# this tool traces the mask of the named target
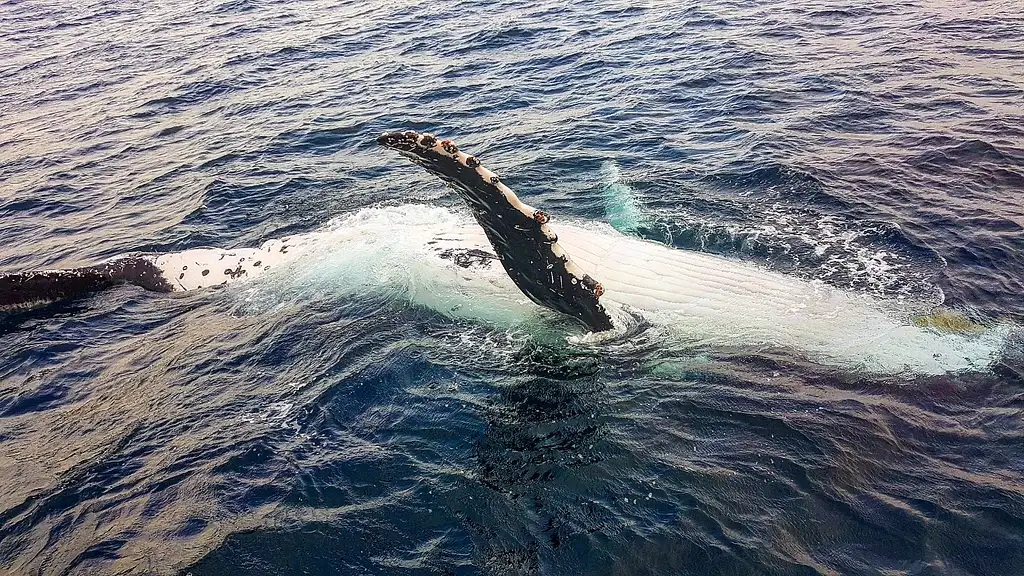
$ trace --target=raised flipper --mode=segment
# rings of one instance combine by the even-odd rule
[[[604,331],[613,328],[611,319],[599,301],[603,290],[600,284],[577,267],[557,242],[557,237],[546,225],[548,218],[546,214],[525,204],[489,170],[481,166],[477,159],[462,152],[449,140],[439,140],[432,135],[407,132],[385,132],[377,139],[380,145],[399,152],[451,185],[469,205],[508,274],[516,285],[535,303],[577,318],[593,331]]]

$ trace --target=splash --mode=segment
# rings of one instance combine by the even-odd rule
[[[605,161],[601,167],[600,173],[606,219],[615,229],[623,233],[633,233],[647,224],[648,220],[639,200],[636,191],[622,180],[619,168],[613,161]]]

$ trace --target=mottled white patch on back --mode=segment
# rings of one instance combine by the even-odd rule
[[[224,285],[258,278],[271,270],[295,259],[307,250],[308,244],[305,236],[294,236],[281,239],[269,240],[258,248],[239,248],[235,249],[201,248],[166,254],[156,257],[155,264],[175,291],[184,291]]]

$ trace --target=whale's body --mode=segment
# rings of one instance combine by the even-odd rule
[[[621,331],[638,317],[661,329],[660,335],[679,346],[722,346],[789,351],[813,361],[860,372],[934,374],[986,368],[1000,356],[1006,330],[992,329],[976,334],[943,333],[912,323],[907,308],[886,300],[780,274],[749,263],[698,252],[681,250],[621,233],[600,222],[553,221],[493,186],[507,207],[469,203],[471,215],[441,207],[414,205],[368,208],[335,220],[320,230],[269,241],[257,248],[202,248],[167,254],[129,256],[84,269],[0,275],[0,309],[70,296],[127,281],[154,290],[176,292],[223,286],[244,302],[269,303],[300,293],[348,295],[368,291],[382,292],[451,317],[471,318],[497,326],[528,325],[536,316],[566,314],[598,332],[606,327]],[[445,179],[463,182],[469,177],[460,173]],[[465,170],[467,157],[453,156]]]
[[[946,334],[912,324],[904,307],[888,301],[777,273],[747,262],[675,248],[623,234],[602,223],[579,221],[550,223],[578,267],[601,281],[605,291],[600,300],[619,324],[638,316],[659,329],[672,346],[758,348],[789,351],[816,362],[862,372],[931,374],[983,369],[999,356],[1003,336],[997,329],[984,334]],[[258,248],[221,249],[204,248],[152,257],[156,271],[178,292],[227,285],[229,296],[264,311],[280,301],[322,297],[349,297],[362,293],[386,293],[398,302],[407,302],[447,316],[484,322],[498,328],[527,327],[544,315],[556,320],[560,316],[530,301],[509,278],[480,227],[465,213],[426,205],[404,205],[364,209],[337,219],[318,231],[268,241]]]

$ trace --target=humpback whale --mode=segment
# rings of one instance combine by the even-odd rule
[[[592,335],[624,333],[639,317],[680,341],[697,345],[789,350],[819,363],[872,373],[939,373],[985,369],[1000,356],[1009,328],[996,326],[978,332],[950,333],[915,321],[905,308],[887,300],[773,272],[755,264],[669,246],[620,233],[604,223],[555,219],[525,203],[477,158],[460,150],[453,142],[413,131],[382,133],[377,144],[406,157],[447,183],[466,202],[471,218],[444,208],[412,205],[365,209],[334,221],[322,229],[268,241],[256,248],[200,248],[164,254],[130,254],[85,268],[0,274],[0,311],[80,296],[126,283],[159,292],[178,292],[233,285],[265,286],[319,281],[340,291],[386,286],[410,301],[445,314],[505,325],[548,309],[579,323]]]

